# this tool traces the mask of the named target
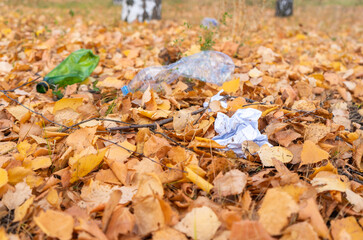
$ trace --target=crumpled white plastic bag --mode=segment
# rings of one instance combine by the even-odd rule
[[[228,107],[227,102],[224,98],[224,96],[219,95],[225,90],[220,90],[217,94],[212,97],[211,98],[209,102],[208,101],[203,103],[203,107],[208,107],[209,103],[214,101],[218,101],[220,102],[222,107],[225,108],[227,108]],[[223,99],[225,100],[222,100]]]
[[[258,128],[258,120],[263,112],[252,108],[248,108],[246,109],[241,109],[237,110],[233,116],[229,117],[221,112],[217,113],[217,117],[214,124],[215,131],[219,134],[212,139],[218,143],[218,144],[226,146],[228,150],[232,150],[239,156],[244,156],[242,149],[242,143],[247,140],[253,141],[260,146],[267,144],[271,146],[266,135],[261,134]]]

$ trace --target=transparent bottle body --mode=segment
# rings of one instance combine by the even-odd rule
[[[185,57],[174,63],[166,66],[154,67],[149,67],[142,70],[134,77],[128,85],[123,87],[122,91],[124,95],[128,94],[129,92],[144,91],[149,87],[157,91],[161,88],[161,83],[164,82],[171,85],[177,78],[182,77],[194,79],[214,84],[221,85],[226,81],[230,79],[235,67],[233,61],[230,57],[223,53],[215,51],[204,51],[193,55]]]

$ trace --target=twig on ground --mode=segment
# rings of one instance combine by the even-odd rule
[[[38,77],[29,82],[27,82],[19,86],[9,90],[0,90],[0,91],[5,92],[14,92],[15,90],[27,85],[36,81],[40,78],[42,77],[37,74],[39,73],[35,73],[36,77],[37,75]]]
[[[64,125],[53,121],[47,118],[42,114],[31,109],[21,103],[17,100],[9,96],[6,91],[2,90],[0,90],[1,94],[2,93],[8,98],[18,104],[25,108],[31,112],[37,115],[50,122],[63,128],[67,129],[70,128]]]
[[[132,124],[128,126],[115,127],[111,128],[107,128],[108,131],[122,131],[131,129],[146,128],[150,128],[154,129],[158,127],[156,126],[161,126],[171,122],[173,121],[173,117],[165,119],[161,120],[160,120],[150,124]],[[205,107],[207,108],[202,108],[195,111],[190,114],[195,115],[204,111],[209,107]]]

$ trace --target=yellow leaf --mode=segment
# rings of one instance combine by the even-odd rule
[[[48,168],[52,163],[51,159],[49,157],[41,156],[31,160],[24,160],[23,166],[26,168],[31,168],[29,169],[35,170],[43,168]]]
[[[301,154],[301,162],[300,166],[308,164],[316,163],[329,158],[329,153],[325,151],[318,146],[313,142],[309,140],[306,140],[304,143],[303,148]]]
[[[190,141],[189,147],[195,147],[212,148],[217,148],[222,149],[226,147],[224,146],[223,146],[214,141],[215,140],[199,137],[195,137],[195,138],[191,143]]]
[[[337,170],[329,160],[328,163],[324,166],[319,167],[315,168],[314,169],[314,173],[309,176],[310,179],[314,178],[318,173],[324,171],[331,172],[335,174],[339,173],[338,172]]]
[[[24,216],[25,217],[30,206],[33,204],[34,196],[33,196],[27,200],[20,206],[15,209],[14,218],[13,222],[14,221],[15,222],[23,220]]]
[[[51,237],[58,238],[62,240],[68,240],[72,238],[72,234],[74,225],[74,221],[73,217],[66,213],[52,210],[51,211],[50,209],[45,212],[42,211],[37,217],[33,217],[35,222],[41,230],[49,236]]]
[[[223,83],[222,88],[225,92],[230,94],[231,93],[236,93],[240,87],[240,79],[238,78],[236,78],[230,81],[226,82]]]
[[[0,188],[4,186],[6,183],[7,185],[8,179],[8,174],[6,170],[2,168],[0,168]]]
[[[57,207],[59,202],[60,202],[60,200],[57,192],[53,187],[48,193],[46,199],[48,202],[50,204],[55,207]]]
[[[189,180],[195,184],[204,191],[208,193],[210,192],[210,191],[214,186],[204,179],[191,170],[189,167],[185,167],[186,174],[185,177]]]
[[[32,188],[37,187],[44,183],[44,181],[43,177],[42,177],[35,175],[28,175],[25,180],[25,182],[26,182],[28,186]]]
[[[123,54],[127,57],[130,53],[130,50],[125,50],[121,52],[123,53],[121,54]]]
[[[13,185],[14,185],[22,181],[24,178],[32,173],[32,170],[24,168],[25,167],[16,167],[8,170],[8,182]]]
[[[27,109],[22,106],[12,106],[14,107],[10,107],[6,108],[8,112],[16,118],[21,123],[23,123],[29,120],[31,116],[31,112]]]
[[[295,36],[297,40],[302,40],[306,39],[306,36],[303,34],[300,33]]]
[[[357,220],[352,216],[342,219],[332,220],[331,225],[331,233],[333,237],[333,239],[342,239],[359,240],[363,239],[363,231],[362,229],[357,222]]]
[[[1,226],[0,231],[0,240],[9,240],[9,237],[8,237],[6,232],[3,226],[2,228]]]
[[[2,34],[7,35],[11,33],[13,31],[9,28],[3,28],[1,31]]]
[[[28,141],[26,140],[22,142],[21,142],[17,145],[17,149],[19,152],[24,158],[32,154],[35,150],[37,146],[36,144],[32,144],[28,143]]]
[[[269,113],[279,108],[279,106],[274,106],[264,111],[261,115],[261,117],[264,117]]]
[[[201,45],[192,45],[190,49],[186,52],[184,54],[185,56],[189,56],[200,52],[201,51],[200,46]]]
[[[118,89],[125,85],[124,84],[123,81],[120,80],[114,77],[108,77],[103,80],[104,81],[99,81],[96,85],[96,87],[103,87],[114,88]]]
[[[167,118],[171,112],[172,111],[158,110],[154,111],[150,111],[139,109],[138,112],[140,115],[144,116],[153,120],[157,120],[163,118]]]
[[[157,105],[157,108],[161,110],[170,110],[171,105],[169,100],[163,100],[162,103]]]
[[[136,150],[136,146],[130,143],[126,140],[125,141],[118,145],[120,145],[121,146],[114,145],[110,146],[107,152],[106,157],[108,159],[123,163],[124,162],[128,159],[127,158],[131,156],[132,152],[133,152]]]
[[[79,158],[71,167],[71,178],[70,182],[72,183],[76,181],[80,178],[87,175],[90,172],[100,164],[104,157],[108,149],[104,149],[97,154],[92,154]]]
[[[63,109],[70,108],[74,110],[74,111],[78,110],[76,109],[83,104],[83,99],[81,98],[63,98],[55,103],[53,110],[53,114],[54,114],[58,111]]]

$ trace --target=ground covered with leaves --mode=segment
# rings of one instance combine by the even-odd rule
[[[237,25],[234,16],[223,15],[220,29],[207,30],[181,22],[167,21],[137,24],[111,23],[88,19],[74,14],[64,15],[40,13],[36,10],[18,11],[3,4],[0,19],[0,203],[1,239],[43,239],[48,238],[71,239],[219,239],[363,239],[363,176],[362,172],[363,140],[362,123],[363,79],[363,31],[359,15],[362,9],[339,9],[350,16],[342,19],[334,14],[335,24],[330,24],[331,15],[298,14],[290,19],[275,19],[271,10],[266,10],[267,18]],[[160,92],[149,90],[123,96],[120,90],[144,67],[167,64],[202,50],[211,49],[223,52],[232,57],[236,67],[231,80],[220,86],[189,79],[179,79],[170,85],[164,83]],[[100,57],[100,64],[84,83],[67,86],[60,101],[49,90],[47,94],[36,93],[34,81],[44,76],[72,52],[81,48],[90,49]],[[212,140],[217,134],[214,127],[217,114],[224,113],[231,118],[239,109],[258,108],[262,113],[257,126],[273,146],[259,146],[253,142],[242,142],[239,147],[245,157],[238,156]],[[209,99],[223,89],[225,105]]]

